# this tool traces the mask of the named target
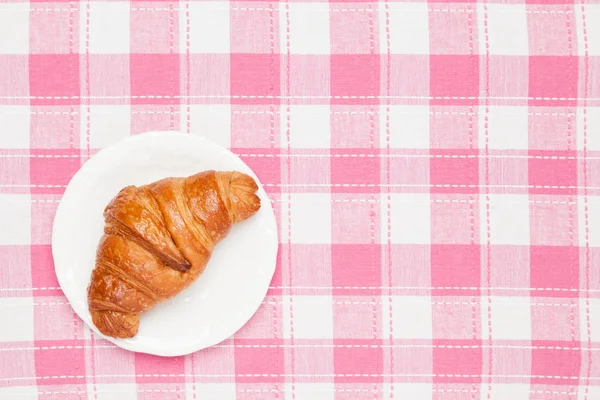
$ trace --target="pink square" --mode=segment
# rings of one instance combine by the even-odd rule
[[[529,151],[529,157],[528,168],[529,192],[532,194],[549,194],[553,195],[564,194],[572,194],[576,193],[577,179],[577,166],[575,158],[576,154],[572,151]]]
[[[80,11],[73,6],[73,10],[70,12],[68,7],[56,7],[60,10],[52,11],[34,11],[29,13],[29,36],[30,34],[29,45],[30,53],[35,54],[70,54],[77,53],[79,49],[80,15]]]
[[[30,181],[33,186],[31,190],[32,193],[61,194],[72,177],[82,165],[79,156],[79,151],[73,150],[32,150],[31,154],[37,156],[30,159]]]
[[[332,346],[321,346],[326,343],[322,341],[318,341],[315,346],[299,346],[292,348],[286,348],[286,371],[292,371],[292,361],[291,352],[293,351],[294,355],[293,360],[294,364],[293,368],[295,374],[306,377],[312,382],[316,382],[323,379],[318,376],[326,376],[332,374],[334,370],[334,350]],[[310,344],[309,340],[306,344]],[[298,378],[301,379],[308,379],[306,378]]]
[[[430,64],[430,57],[427,55],[415,55],[391,54],[388,61],[388,54],[381,54],[381,67],[386,72],[381,75],[381,94],[387,96],[389,91],[389,96],[406,96],[417,97],[410,100],[411,103],[424,104],[428,104],[427,98],[430,96],[430,80],[429,76]],[[387,72],[388,66],[390,71],[389,76]],[[401,86],[396,82],[402,82]]]
[[[41,157],[32,157],[30,163],[30,181],[33,186],[31,190],[32,193],[60,194],[64,192],[66,186],[72,177],[81,166],[81,161],[79,157],[79,151],[73,150],[32,150],[31,153]]]
[[[432,186],[431,193],[479,193],[479,162],[477,150],[437,150],[431,149],[431,155],[430,166],[431,182]]]
[[[74,106],[37,106],[30,118],[30,147],[34,149],[62,149],[75,148],[80,146],[80,115],[76,110]]]
[[[46,341],[71,341],[83,338],[83,332],[84,324],[74,312],[72,308],[64,296],[54,296],[43,291],[35,296],[34,300],[35,304],[33,311],[33,317],[34,335],[35,339],[38,343],[42,343]]]
[[[0,171],[4,171],[0,176],[0,193],[29,193],[30,175],[30,159],[29,154],[25,154],[21,151],[14,155],[23,154],[23,157],[0,157]],[[6,154],[11,154],[10,150],[2,150]]]
[[[578,93],[577,85],[578,79],[578,58],[574,56],[529,56],[529,89],[530,105],[550,106],[563,105],[576,105]]]
[[[132,104],[179,104],[180,86],[180,59],[178,54],[130,54],[130,60],[131,72],[130,76],[131,84],[131,88]]]
[[[350,201],[346,201],[342,198],[333,199],[340,201],[332,202],[331,210],[332,218],[331,224],[332,228],[332,243],[359,244],[378,243],[380,240],[381,223],[380,207],[376,199],[366,195],[355,195]]]
[[[26,98],[20,100],[14,99],[9,100],[3,99],[2,101],[11,104],[17,104],[28,105],[30,100],[26,97],[30,95],[29,82],[29,76],[23,72],[28,70],[29,66],[29,57],[25,55],[0,54],[0,82],[4,82],[0,86],[0,96],[5,97],[19,96]]]
[[[379,137],[381,129],[378,122],[380,118],[379,108],[375,108],[372,106],[332,106],[330,121],[331,131],[331,147],[336,148],[374,148],[379,147],[380,140]]]
[[[433,372],[438,376],[434,376],[434,382],[445,382],[449,383],[468,382],[480,382],[481,378],[483,362],[483,355],[480,341],[476,340],[434,340],[433,359]]]
[[[54,187],[48,187],[40,186],[31,191],[34,193],[40,192],[45,194],[35,194],[31,197],[34,201],[31,205],[31,245],[51,243],[51,239],[53,222],[60,199],[58,195],[65,188],[60,186]]]
[[[263,303],[244,326],[235,333],[235,339],[276,339],[282,336],[283,328],[283,306],[276,296],[272,295],[268,295],[264,298]]]
[[[546,5],[529,5],[527,15],[529,55],[566,56],[577,53],[576,47],[577,45],[576,34],[574,30],[576,22],[574,12],[572,8],[566,10],[565,7],[550,7]],[[573,68],[577,68],[576,64]]]
[[[36,376],[34,350],[30,349],[23,349],[16,351],[3,349],[15,349],[15,342],[0,342],[0,369],[2,372],[2,378],[7,380],[3,384],[3,388],[13,386],[36,386]],[[25,348],[32,347],[30,342],[19,342],[20,345],[24,345]],[[45,380],[46,385],[50,380]]]
[[[179,47],[179,13],[173,3],[152,1],[154,2],[137,2],[135,6],[131,9],[130,20],[130,45],[131,53],[162,53],[169,54],[178,53]]]
[[[56,276],[52,255],[51,246],[49,245],[33,245],[30,247],[31,257],[31,280],[33,287],[39,289],[39,290],[33,292],[33,296],[57,296],[62,295]]]
[[[378,39],[379,35],[375,28],[378,24],[373,24],[373,12],[368,12],[365,6],[358,6],[359,11],[349,11],[348,5],[338,6],[332,2],[330,13],[330,34],[331,54],[370,54],[375,53],[375,49],[379,49]]]
[[[432,196],[432,202],[430,206],[431,212],[431,244],[470,244],[479,243],[480,233],[480,209],[481,205],[470,196],[466,195],[456,195],[436,195]]]
[[[287,147],[287,142],[282,144],[280,138],[281,129],[286,130],[286,126],[281,126],[281,118],[279,114],[272,105],[233,105],[231,115],[231,147],[238,148],[241,152],[245,148],[254,148],[261,147],[266,148]],[[249,131],[253,131],[252,135],[247,134]]]
[[[528,57],[518,56],[509,56],[504,55],[500,56],[489,56],[489,76],[495,79],[490,79],[489,86],[489,93],[492,98],[501,98],[501,100],[490,99],[491,104],[499,103],[505,105],[527,105],[529,74],[529,68]]]
[[[39,385],[51,383],[54,384],[85,384],[86,380],[85,378],[86,372],[84,356],[83,342],[78,340],[70,340],[66,341],[45,341],[36,343],[36,347],[41,347],[35,351],[35,366],[37,381]],[[63,348],[49,348],[54,346]],[[71,348],[75,346],[79,346],[79,348]]]
[[[30,247],[25,245],[0,245],[0,265],[2,265],[4,273],[0,275],[0,288],[7,288],[10,290],[4,290],[0,289],[0,297],[24,297],[29,296],[33,293],[35,295],[36,291],[30,292],[22,289],[36,287],[35,283],[32,283],[32,275],[29,266],[32,264],[30,256]]]
[[[161,357],[143,353],[135,353],[135,363],[136,383],[167,383],[176,382],[180,383],[185,382],[185,377],[178,375],[183,375],[185,372],[184,357]],[[166,376],[155,376],[157,375],[168,375]]]
[[[110,104],[128,104],[130,92],[130,58],[129,54],[89,54],[89,88],[84,88],[94,97],[112,97],[117,96],[117,99],[110,99]],[[92,104],[105,103],[107,99],[98,99],[94,98],[90,100]]]
[[[528,296],[530,292],[528,289],[530,284],[530,254],[529,247],[525,246],[501,245],[495,245],[491,247],[490,256],[491,282],[491,287],[502,289],[498,290],[492,290],[492,295],[504,296],[508,295],[521,296]],[[484,274],[487,276],[487,260],[483,265]],[[509,288],[514,288],[514,290],[505,290]]]
[[[94,348],[87,347],[86,352],[86,360],[88,373],[92,372],[92,357],[94,362],[93,367],[94,369],[96,382],[100,384],[105,383],[129,383],[133,380],[132,375],[135,375],[135,353],[127,351],[117,347],[105,347],[108,341],[94,339]],[[119,363],[114,361],[119,359]],[[93,351],[93,355],[90,353]]]
[[[532,351],[531,383],[558,385],[556,384],[571,385],[577,385],[580,374],[581,362],[581,350],[573,342],[560,342],[534,341],[532,344],[540,347],[534,347]],[[569,344],[573,347],[569,349]],[[555,347],[561,347],[559,350]]]
[[[538,246],[532,245],[530,248],[531,256],[531,288],[538,289],[531,292],[531,296],[547,296],[551,295],[559,297],[577,297],[579,284],[579,248],[570,246]],[[562,289],[570,289],[567,291],[545,290],[557,288]]]
[[[301,96],[301,98],[294,98],[293,103],[308,104],[323,104],[323,100],[322,96],[330,96],[330,60],[329,55],[302,55],[292,54],[291,56],[281,55],[281,67],[285,78],[281,84],[281,93],[288,94],[291,96]],[[287,70],[288,64],[289,57],[289,83],[287,82],[288,74]],[[302,96],[318,96],[315,98],[302,98]]]
[[[332,272],[332,281],[333,285],[336,289],[335,294],[339,287],[345,287],[339,294],[352,295],[350,294],[364,295],[373,292],[378,292],[378,289],[381,285],[381,249],[380,245],[355,244],[332,244],[331,264]]]
[[[331,253],[331,249],[329,245],[310,244],[295,244],[291,245],[291,250],[288,250],[288,245],[281,244],[279,253],[282,260],[282,265],[280,270],[291,271],[294,286],[303,288],[301,289],[294,289],[294,294],[315,294],[316,289],[321,294],[326,294],[322,288],[332,287]],[[280,274],[278,284],[281,284],[281,276]]]
[[[275,54],[246,54],[236,53],[231,55],[230,88],[233,103],[242,104],[268,104],[279,103],[280,89],[280,80],[279,55]]]
[[[186,373],[191,373],[210,376],[211,381],[214,380],[217,382],[233,382],[234,378],[230,375],[235,375],[235,357],[234,340],[228,339],[221,343],[223,347],[215,346],[201,350],[186,358]],[[198,377],[195,379],[199,381],[203,379]],[[188,376],[188,383],[190,379]]]
[[[433,292],[438,295],[472,295],[479,292],[480,280],[480,247],[477,245],[453,244],[455,245],[435,244],[431,244],[431,274],[432,286],[437,289]],[[469,288],[469,291],[458,289],[464,287]]]
[[[389,157],[381,167],[384,169],[383,174],[387,174],[389,169],[391,188],[391,192],[415,193],[429,193],[430,189],[430,164],[429,151],[418,150],[414,151],[407,151],[403,150],[396,153],[397,154],[411,155],[414,157],[400,157],[402,156]],[[387,179],[383,182],[387,183]],[[389,161],[389,168],[387,164]]]
[[[380,60],[379,55],[359,55],[357,54],[349,55],[331,54],[331,86],[332,104],[377,104],[380,87]]]
[[[281,157],[277,157],[280,151],[279,149],[262,149],[258,148],[254,149],[236,149],[232,148],[232,151],[238,155],[254,172],[265,188],[266,191],[271,192],[278,192],[281,188]]]
[[[531,245],[562,246],[571,246],[578,243],[577,233],[578,229],[577,205],[573,203],[573,199],[569,196],[564,195],[558,196],[553,196],[531,195],[532,202],[529,207]]]
[[[252,7],[248,7],[243,3],[233,2],[236,6],[230,11],[230,21],[231,53],[263,55],[280,53],[279,34],[279,16],[283,11],[277,11],[277,6],[269,2],[259,3]]]
[[[182,91],[185,96],[216,96],[213,98],[208,97],[192,98],[188,99],[192,104],[203,103],[222,103],[227,102],[230,91],[230,56],[227,54],[191,54],[188,65],[185,57],[182,57],[181,87]],[[189,78],[189,88],[187,84]]]
[[[131,114],[132,114],[130,130],[130,134],[134,135],[154,130],[159,131],[167,131],[180,130],[181,118],[180,106],[166,105],[131,105]]]
[[[470,105],[478,103],[479,87],[479,57],[467,55],[430,55],[430,62],[431,104],[439,104]]]
[[[479,118],[477,110],[472,107],[462,106],[454,106],[450,107],[446,106],[430,106],[431,114],[430,119],[430,138],[431,148],[436,149],[473,149],[478,147],[478,124]]]
[[[534,150],[551,150],[555,151],[559,150],[576,148],[576,109],[569,107],[530,107],[531,113],[528,118],[529,142],[529,149]]]
[[[31,99],[31,105],[47,105],[80,104],[80,82],[79,69],[80,67],[78,54],[55,54],[37,55],[33,54],[29,56],[29,79]]]
[[[405,380],[409,382],[415,382],[430,381],[433,367],[433,361],[432,357],[433,349],[429,340],[425,341],[417,339],[413,342],[406,339],[398,340],[391,341],[392,347],[384,347],[384,371],[389,371],[393,370],[395,374],[403,375],[406,377],[399,377],[400,381]],[[423,375],[418,377],[413,375]],[[393,379],[397,381],[398,377]],[[415,346],[411,346],[414,342]]]
[[[383,246],[383,251],[382,268],[385,271],[391,271],[391,277],[385,272],[383,278],[385,282],[389,282],[389,286],[396,287],[426,288],[431,287],[431,264],[430,259],[431,255],[430,246],[414,244],[405,245],[393,244],[388,252],[388,245]],[[406,291],[403,289],[402,293],[408,295],[416,295],[424,293],[418,290],[414,292],[410,290]]]
[[[241,344],[245,346],[235,346],[235,364],[236,382],[249,383],[272,382],[282,382],[285,380],[284,355],[283,347],[275,345],[281,344],[281,340],[269,340],[253,341],[249,344],[252,346],[246,346],[246,342],[236,340],[236,344]],[[269,346],[261,347],[261,345],[271,345]]]
[[[331,170],[332,192],[345,192],[362,193],[379,192],[380,172],[380,163],[377,157],[378,152],[356,149],[336,150],[332,149]],[[350,154],[357,156],[352,157],[335,155]]]
[[[580,332],[580,326],[585,326],[586,315],[579,312],[579,301],[574,295],[573,298],[559,297],[564,291],[555,290],[553,291],[536,291],[540,294],[536,297],[532,297],[531,308],[531,334],[532,340],[537,341],[547,340],[556,341],[573,342],[586,333]]]
[[[307,157],[305,152],[291,157],[291,165],[290,180],[292,184],[303,185],[308,185],[304,187],[300,186],[293,188],[295,192],[306,192],[317,193],[321,192],[328,193],[330,189],[329,185],[331,184],[330,163],[331,158],[317,155],[324,153],[320,149],[314,157]],[[312,149],[307,152],[313,154]]]
[[[526,172],[528,169],[528,157],[522,157],[527,155],[527,152],[519,151],[499,150],[501,151],[489,151],[488,154],[495,157],[488,158],[488,177],[490,186],[489,189],[490,193],[513,194],[528,194],[528,177]],[[482,163],[481,167],[485,168],[485,163]]]
[[[336,346],[334,350],[334,367],[335,375],[334,379],[336,383],[348,383],[367,382],[374,383],[383,381],[383,351],[378,340],[347,340],[339,339],[335,341]]]
[[[349,296],[335,295],[333,302],[333,337],[337,339],[373,339],[382,337],[382,318],[389,318],[387,311],[383,309],[380,298],[364,296]],[[384,312],[382,316],[382,309]]]
[[[467,6],[458,4],[448,12],[441,12],[448,9],[429,9],[429,26],[430,54],[467,55],[477,53],[479,48],[477,40],[477,18],[472,6]]]
[[[481,316],[484,311],[478,297],[468,295],[473,294],[473,290],[469,290],[466,284],[462,289],[457,289],[449,296],[438,296],[432,297],[432,333],[434,339],[452,339],[471,340],[482,337],[482,329],[488,329],[482,325],[482,321]],[[435,290],[434,293],[440,292]]]

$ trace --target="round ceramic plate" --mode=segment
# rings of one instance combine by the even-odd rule
[[[60,286],[75,311],[95,333],[128,350],[164,356],[184,355],[219,343],[232,335],[246,323],[261,305],[275,270],[278,243],[276,221],[270,201],[253,171],[233,153],[203,138],[172,132],[151,132],[130,137],[97,153],[77,172],[67,187],[56,212],[52,236],[52,248],[56,272]],[[104,226],[103,210],[120,189],[128,185],[143,185],[166,177],[187,176],[209,169],[218,170],[236,170],[252,176],[258,184],[261,207],[253,217],[233,226],[226,238],[217,245],[204,272],[194,283],[175,297],[142,314],[138,335],[130,339],[115,339],[102,335],[92,323],[87,302],[87,288],[95,262],[96,251]]]

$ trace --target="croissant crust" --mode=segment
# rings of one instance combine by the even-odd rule
[[[195,281],[204,270],[216,245],[225,238],[233,224],[251,217],[261,206],[256,183],[250,176],[236,171],[217,171],[209,170],[184,178],[175,177],[162,180],[138,187],[130,186],[123,188],[109,203],[104,211],[104,233],[97,248],[95,265],[88,288],[88,306],[94,324],[103,335],[118,338],[129,338],[137,335],[141,314],[153,308],[157,304],[172,298]]]

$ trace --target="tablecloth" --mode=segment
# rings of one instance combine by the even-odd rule
[[[0,399],[600,399],[600,3],[581,0],[361,2],[273,1],[110,1],[2,2],[0,12]],[[277,270],[263,304],[250,321],[228,341],[184,357],[164,358],[125,351],[92,334],[73,311],[57,284],[51,253],[51,229],[55,211],[70,177],[98,150],[127,136],[154,130],[180,131],[208,138],[240,155],[264,184],[277,216],[280,241]]]

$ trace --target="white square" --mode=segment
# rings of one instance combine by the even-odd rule
[[[600,226],[598,223],[600,220],[600,196],[587,196],[587,233],[586,230],[586,202],[584,196],[578,196],[578,214],[579,220],[578,224],[579,242],[580,246],[585,247],[586,245],[586,233],[590,248],[591,247],[600,247]]]
[[[137,400],[137,388],[136,384],[112,384],[98,383],[94,385],[90,384],[87,385],[88,393],[88,400],[111,400],[115,399],[124,400]]]
[[[294,296],[290,301],[290,296],[283,297],[283,305],[284,324],[283,322],[284,337],[291,338],[291,324],[293,323],[294,338],[303,339],[333,339],[333,302],[331,296]],[[293,322],[291,317],[293,313]]]
[[[2,216],[0,234],[0,245],[27,245],[31,244],[31,197],[27,194],[0,194],[0,210],[10,210],[10,212],[4,212]]]
[[[583,380],[578,388],[578,394],[577,399],[586,399],[586,398],[590,400],[595,399],[600,399],[600,386],[593,386],[595,381],[590,381],[590,385],[585,385],[585,380]],[[520,399],[513,399],[515,400],[521,400]],[[586,357],[587,360],[587,356]]]
[[[432,337],[432,305],[430,296],[392,296],[392,325],[394,338],[409,339],[426,339]],[[390,318],[383,318],[383,327],[384,337],[389,337],[390,333]],[[389,315],[389,297],[384,297],[382,304],[384,315]]]
[[[488,144],[489,149],[504,149],[527,150],[529,137],[528,128],[528,114],[529,112],[527,107],[496,106],[489,106],[487,114],[484,107],[480,107],[479,118],[479,144],[481,148],[485,148],[486,142],[486,116],[488,126],[487,130]]]
[[[486,54],[486,22],[485,17],[487,14],[487,41],[490,55],[529,55],[528,40],[527,13],[525,4],[493,4],[487,3],[487,13],[483,4],[479,4],[477,13],[478,17],[480,54]]]
[[[30,106],[0,106],[0,148],[9,148],[13,149],[20,148],[28,148],[30,143]]]
[[[590,4],[586,2],[584,9],[585,9],[585,36],[584,33],[584,23],[581,7],[574,7],[575,13],[578,44],[577,48],[579,56],[585,56],[586,50],[586,40],[588,56],[600,56],[600,4]]]
[[[0,399],[31,400],[38,400],[38,387],[34,385],[35,386],[10,386],[0,387]]]
[[[129,105],[92,105],[90,108],[90,127],[89,134],[90,146],[95,149],[107,147],[126,137],[130,136],[131,124],[131,110]],[[82,106],[81,125],[81,129],[80,142],[81,148],[87,148],[88,130],[87,109]]]
[[[211,400],[213,399],[218,400],[236,400],[236,387],[235,383],[202,383],[199,382],[195,383],[186,383],[186,391],[185,398],[188,400],[204,400],[202,399]],[[201,380],[203,378],[197,378],[197,380]],[[240,396],[245,393],[240,392]]]
[[[387,148],[388,134],[391,148],[428,149],[430,146],[429,128],[430,124],[430,111],[428,106],[417,106],[396,105],[390,106],[389,115],[389,134],[387,130],[388,118],[387,106],[380,107],[380,148]]]
[[[32,297],[8,297],[4,298],[0,298],[0,318],[5,321],[10,321],[10,323],[5,325],[0,331],[0,342],[34,341],[34,336],[33,315],[34,309]]]
[[[293,383],[294,388],[292,391],[292,383],[285,383],[285,399],[306,400],[335,400],[335,391],[333,383]]]
[[[96,54],[128,54],[130,51],[130,8],[129,3],[111,2],[89,1],[89,53]],[[80,25],[80,44],[81,52],[85,54],[88,43],[86,29],[87,27],[87,12],[82,11]],[[87,10],[87,4],[82,3],[82,9]]]
[[[416,400],[432,400],[434,393],[432,383],[404,383],[398,382],[393,384],[393,391],[392,389],[392,385],[388,383],[383,383],[383,399],[390,399],[394,398]]]
[[[295,54],[330,54],[330,25],[329,5],[320,3],[304,3],[290,2],[285,5],[290,7],[288,12],[286,7],[282,6],[279,12],[280,20],[280,48],[282,52],[287,52],[288,33],[287,30],[289,16],[289,33],[290,53]]]
[[[326,149],[331,146],[330,139],[330,110],[329,106],[310,105],[294,105],[290,107],[289,117],[290,129],[290,144],[291,148],[317,148]],[[287,147],[287,122],[288,113],[281,111],[281,140],[282,146]]]
[[[530,392],[531,388],[529,384],[515,383],[508,384],[496,383],[491,384],[491,390],[488,397],[488,384],[481,385],[480,400],[495,399],[525,400],[530,400]]]
[[[303,244],[327,244],[331,243],[331,197],[329,193],[291,193],[291,239],[292,243]],[[288,230],[282,230],[284,233]],[[287,222],[287,218],[283,218]]]
[[[204,137],[222,146],[227,148],[231,147],[231,133],[230,106],[222,104],[205,104],[201,105],[190,105],[190,116],[191,134]]]
[[[230,19],[228,6],[220,2],[212,2],[194,2],[190,3],[188,20],[187,8],[181,5],[179,25],[180,39],[180,48],[182,53],[186,53],[189,45],[189,51],[192,53],[230,53]],[[188,26],[189,28],[189,39],[188,36]]]
[[[428,3],[420,3],[388,2],[389,12],[381,9],[379,13],[380,51],[383,55],[388,53],[388,41],[390,46],[390,53],[395,54],[429,54],[430,50],[429,45],[429,28],[428,7]],[[389,41],[388,39],[387,28],[389,27]]]
[[[489,223],[490,243],[498,245],[530,245],[529,211],[529,200],[527,195],[503,194],[489,194]],[[480,238],[483,244],[487,243],[488,221],[488,211],[486,205],[486,196],[482,195],[480,199],[480,232],[482,232]]]
[[[29,20],[30,6],[28,1],[23,3],[2,3],[0,10],[0,54],[29,54],[29,31],[30,27]]]
[[[492,338],[500,340],[531,340],[532,336],[531,325],[531,309],[529,297],[519,297],[491,296],[491,303]],[[485,309],[481,314],[482,326],[487,327],[482,332],[482,338],[485,339],[489,338],[487,304],[488,306],[488,297],[483,297],[481,301]]]
[[[584,151],[584,143],[587,151],[600,151],[600,107],[588,107],[585,110],[581,107],[577,107],[577,120],[576,124],[577,134],[577,144],[578,150]]]
[[[390,239],[392,244],[426,244],[431,243],[430,214],[430,198],[429,194],[413,194],[409,193],[403,194],[390,194],[391,201],[390,206],[390,223],[388,224],[388,203],[386,197],[381,203],[381,224],[386,235],[388,226],[391,228]]]

